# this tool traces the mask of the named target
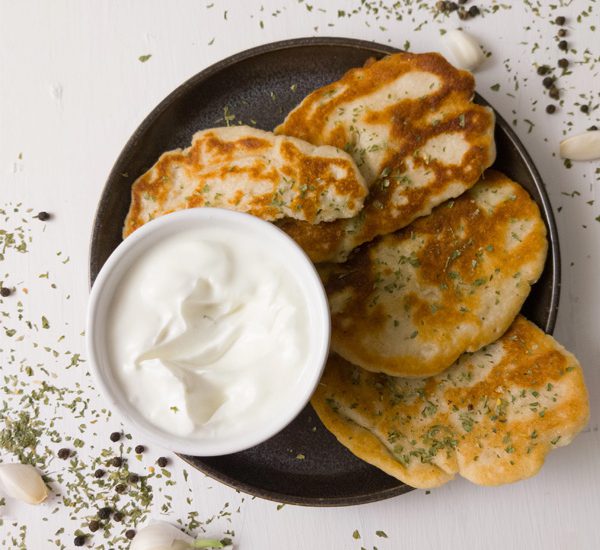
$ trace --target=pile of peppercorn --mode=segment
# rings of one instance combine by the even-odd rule
[[[110,506],[103,506],[98,509],[95,515],[89,522],[87,526],[89,530],[92,534],[104,527],[111,521],[121,523],[125,518],[124,514],[118,510]],[[125,480],[116,484],[113,488],[116,493],[121,494],[125,493],[128,488],[128,483],[134,485],[141,481],[140,475],[130,472]],[[126,459],[116,456],[108,460],[105,466],[116,468],[120,468],[125,465]],[[73,542],[76,547],[84,546],[88,540],[89,535],[78,531]],[[58,457],[63,460],[70,458],[73,454],[72,450],[67,448],[61,448],[58,452]],[[169,462],[166,457],[159,457],[155,463],[161,468],[166,468]],[[110,440],[115,443],[121,440],[122,432],[114,432],[110,434]],[[104,478],[107,472],[102,468],[98,468],[94,473],[94,477],[98,479]],[[134,538],[136,534],[135,529],[127,529],[124,534],[126,538],[130,540]],[[146,450],[145,445],[136,445],[134,450],[137,455],[143,454]]]
[[[437,1],[435,7],[439,13],[450,14],[448,13],[456,12],[458,16],[461,20],[464,20],[475,17],[481,14],[480,8],[475,5],[468,8],[468,9],[464,7],[468,0],[458,0],[458,2],[446,1]]]
[[[555,100],[559,100],[560,94],[558,87],[556,85],[557,77],[553,73],[554,69],[548,65],[540,65],[537,70],[538,75],[543,76],[542,84],[548,91],[548,95]],[[555,24],[561,27],[557,32],[558,48],[562,51],[567,52],[569,47],[568,42],[563,38],[567,35],[567,31],[564,27],[567,21],[564,16],[559,16],[554,20]],[[566,58],[560,58],[557,63],[558,68],[565,70],[569,67],[569,60]],[[551,114],[556,112],[557,108],[556,104],[548,104],[546,107],[546,113]],[[580,108],[582,112],[587,113],[589,109],[588,105],[582,105]]]

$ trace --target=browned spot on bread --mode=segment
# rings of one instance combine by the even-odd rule
[[[493,135],[494,117],[491,110],[471,102],[474,91],[474,80],[470,73],[456,69],[438,54],[417,54],[399,53],[384,58],[363,68],[352,69],[339,80],[312,93],[297,107],[275,131],[281,134],[296,136],[316,144],[329,144],[350,151],[370,186],[370,193],[359,218],[331,222],[312,227],[305,223],[292,220],[281,222],[281,227],[296,240],[316,262],[343,260],[353,248],[376,237],[404,227],[417,217],[428,214],[432,207],[447,199],[458,195],[473,185],[495,158]],[[449,163],[433,155],[421,154],[420,150],[440,137],[451,135],[467,146],[459,161]],[[393,96],[395,83],[417,72],[438,83],[418,98]],[[426,172],[428,181],[423,185],[412,180],[415,171]],[[371,101],[375,94],[390,88],[389,97]],[[365,138],[372,131],[379,137]],[[349,119],[346,108],[354,113]]]
[[[171,211],[194,207],[211,206],[239,210],[270,221],[286,217],[315,222],[351,216],[360,210],[367,192],[365,183],[350,156],[330,147],[316,147],[294,138],[281,137],[249,127],[238,126],[201,131],[195,135],[191,146],[187,149],[164,153],[153,167],[135,181],[132,187],[132,203],[124,228],[124,237],[151,219]]]
[[[405,376],[428,376],[443,371],[465,351],[474,351],[496,339],[508,328],[542,271],[547,251],[546,230],[537,206],[524,189],[501,174],[490,170],[477,185],[458,198],[439,206],[428,216],[418,219],[406,228],[378,239],[357,249],[346,263],[328,266],[326,285],[332,311],[332,346],[337,353],[365,369]]]
[[[518,317],[505,335],[495,343],[471,355],[465,355],[446,372],[428,379],[405,379],[367,372],[334,355],[330,359],[312,403],[327,428],[356,455],[410,485],[426,488],[444,484],[457,473],[478,484],[493,485],[512,482],[535,475],[551,449],[568,444],[587,422],[589,414],[588,398],[581,368],[576,359],[553,339],[522,317]]]

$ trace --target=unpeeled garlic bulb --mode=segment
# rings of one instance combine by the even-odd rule
[[[592,130],[567,138],[560,143],[560,156],[563,158],[578,161],[582,161],[600,159],[600,131],[596,130]]]
[[[130,546],[130,550],[188,550],[193,548],[194,539],[174,526],[166,522],[154,522],[138,531]]]
[[[28,464],[11,463],[13,464],[0,464],[0,485],[7,496],[31,504],[39,504],[47,498],[48,494],[48,490],[40,474],[36,468]]]
[[[447,32],[442,38],[443,43],[448,54],[449,61],[459,68],[472,71],[478,67],[485,59],[478,42],[470,35],[463,31],[456,29]]]

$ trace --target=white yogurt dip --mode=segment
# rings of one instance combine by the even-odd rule
[[[139,256],[121,280],[108,308],[106,342],[111,367],[129,402],[152,424],[173,435],[192,438],[237,437],[266,423],[275,416],[284,414],[298,389],[298,384],[309,359],[309,306],[304,293],[285,257],[278,256],[249,235],[222,227],[206,227],[183,231],[163,238]]]

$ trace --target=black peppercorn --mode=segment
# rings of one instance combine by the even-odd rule
[[[89,529],[91,532],[95,532],[99,529],[101,525],[99,521],[97,520],[91,520],[89,524]]]
[[[58,452],[58,456],[60,459],[65,460],[69,458],[71,453],[71,452],[69,449],[65,448],[61,448]]]
[[[125,532],[125,535],[127,539],[131,540],[135,537],[136,533],[136,531],[132,529],[130,529]]]
[[[98,514],[97,514],[99,518],[105,520],[109,518],[111,514],[112,510],[110,507],[104,507],[100,509],[99,508]]]
[[[550,67],[546,65],[542,65],[538,67],[537,70],[538,75],[545,75],[549,73],[550,71]]]
[[[0,296],[5,297],[11,296],[12,290],[6,287],[1,287],[0,290]]]
[[[113,467],[120,468],[123,463],[123,459],[119,457],[114,457],[110,462]]]
[[[476,6],[471,6],[468,11],[468,12],[471,17],[475,17],[479,15],[480,13],[480,9]]]
[[[555,78],[548,76],[543,79],[542,83],[545,88],[549,89],[553,86]]]
[[[140,478],[138,474],[132,473],[130,473],[128,478],[129,482],[134,483],[135,483],[139,482]]]
[[[110,439],[112,442],[116,442],[120,440],[121,438],[121,433],[119,432],[114,432],[110,434]]]
[[[560,95],[559,89],[554,86],[552,86],[549,91],[549,96],[553,99],[559,99]]]
[[[124,516],[123,515],[121,512],[116,512],[113,516],[113,520],[116,522],[120,522],[122,521]]]
[[[568,50],[568,44],[566,40],[561,40],[558,44],[559,49],[566,51]]]
[[[36,217],[41,221],[45,221],[49,220],[51,216],[50,215],[49,213],[44,211],[40,211],[37,215]]]
[[[84,545],[85,543],[85,536],[79,535],[74,538],[74,545],[78,547],[80,547]]]
[[[126,485],[121,483],[121,484],[116,485],[115,490],[117,493],[121,494],[125,492],[127,488],[127,486]]]
[[[469,18],[469,16],[468,12],[464,7],[460,7],[458,10],[458,16],[461,20],[465,20]]]
[[[556,107],[554,104],[550,104],[546,106],[546,111],[548,114],[552,114],[556,112]]]
[[[555,23],[560,26],[563,26],[566,22],[566,18],[563,16],[559,16],[555,19]]]
[[[587,114],[589,111],[589,105],[585,104],[584,104],[580,106],[580,111]]]
[[[447,8],[449,12],[455,11],[458,9],[458,5],[454,2],[448,2],[447,4]]]
[[[559,37],[565,37],[568,33],[566,29],[559,29],[558,33],[557,33]]]
[[[168,459],[165,457],[159,457],[157,461],[158,466],[162,468],[166,467],[168,463]]]
[[[564,69],[568,67],[569,65],[569,61],[565,58],[561,58],[560,60],[559,58],[558,65],[559,67]]]
[[[145,447],[142,445],[137,445],[134,450],[136,454],[141,454],[145,451]]]
[[[101,478],[104,476],[105,472],[103,469],[98,469],[94,472],[94,476],[99,479],[100,478]]]

